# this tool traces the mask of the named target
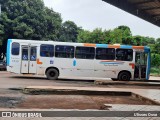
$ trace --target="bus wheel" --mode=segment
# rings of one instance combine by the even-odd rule
[[[119,80],[125,81],[129,81],[130,79],[130,74],[127,72],[121,72],[118,77]]]
[[[47,78],[50,80],[56,80],[58,78],[59,74],[57,70],[53,68],[49,69],[48,69],[46,73]]]
[[[110,78],[114,81],[117,81],[119,79],[115,78]]]

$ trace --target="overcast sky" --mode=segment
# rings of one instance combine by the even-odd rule
[[[137,35],[148,36],[156,38],[160,38],[160,27],[158,27],[137,17],[136,17],[113,6],[101,0],[44,0],[45,5],[49,7],[49,8],[53,8],[53,10],[60,13],[63,20],[63,21],[70,20],[74,22],[80,27],[87,30],[92,30],[96,28],[102,28],[107,30],[116,28],[117,27],[121,25],[125,25],[129,26],[131,30],[133,35]]]

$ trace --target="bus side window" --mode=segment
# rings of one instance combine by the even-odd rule
[[[94,59],[95,55],[95,48],[93,47],[76,47],[76,56],[75,57],[79,59]]]
[[[53,57],[54,55],[54,46],[52,45],[48,45],[42,44],[40,47],[40,56],[43,57]]]
[[[96,59],[103,60],[114,60],[115,58],[115,49],[113,48],[97,48],[96,51]]]
[[[62,58],[74,58],[74,46],[70,46],[60,45],[56,45],[55,50],[55,57]]]
[[[12,45],[12,50],[11,51],[12,55],[19,55],[20,45],[19,43],[13,42]]]

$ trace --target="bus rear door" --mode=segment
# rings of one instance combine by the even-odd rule
[[[135,67],[134,78],[137,79],[141,80],[146,79],[146,75],[147,63],[147,58],[148,54],[143,52],[136,52],[135,55],[136,53],[135,58]]]
[[[29,46],[25,45],[27,46],[22,46],[22,52],[21,61],[22,59],[21,64],[21,73],[27,73],[25,74],[30,73],[36,73],[37,71],[37,61],[36,63],[37,55],[37,47],[35,46]]]

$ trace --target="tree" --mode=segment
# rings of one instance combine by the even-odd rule
[[[112,44],[119,43],[117,44],[122,44],[122,30],[120,29],[115,28],[111,33],[111,36]]]
[[[127,37],[132,36],[132,34],[130,28],[127,26],[121,25],[123,26],[118,26],[118,28],[116,28],[122,30],[123,36],[123,38]]]
[[[131,40],[134,40],[132,38],[132,34],[130,28],[127,26],[121,25],[123,26],[118,26],[117,30],[118,29],[121,30],[122,40],[122,44],[131,45],[135,44],[135,42]]]
[[[140,46],[142,45],[142,37],[139,35],[135,36],[133,36],[134,42],[135,40],[135,45]]]
[[[18,39],[29,39],[46,40],[50,39],[53,40],[58,39],[59,31],[61,26],[62,20],[60,15],[52,10],[44,6],[44,4],[42,0],[0,0],[0,4],[2,5],[2,12],[0,22],[0,34],[1,38],[0,38],[3,42],[3,47],[4,53],[6,51],[6,47],[7,39],[11,38]]]
[[[156,44],[160,44],[160,38],[157,38],[156,40]]]
[[[134,40],[132,36],[129,36],[125,38],[122,38],[122,44],[127,45],[136,45],[136,41]]]
[[[155,38],[151,37],[145,37],[147,44],[147,45],[150,44],[155,44],[156,43]]]
[[[92,31],[90,37],[91,35],[90,40],[91,41],[93,41],[90,43],[98,43],[96,44],[101,43],[103,43],[104,39],[103,32],[101,28],[97,28]]]
[[[97,28],[92,31],[84,30],[80,30],[78,36],[78,42],[85,43],[99,43],[108,44],[108,43],[110,40],[110,32],[112,31],[108,30],[109,31],[105,30],[104,31],[100,28]]]
[[[79,29],[78,36],[78,42],[81,43],[92,43],[91,38],[91,32],[87,30],[82,30],[84,29],[80,30]]]
[[[156,43],[154,45],[154,52],[160,55],[160,38],[158,38],[157,40],[156,38]]]
[[[78,27],[77,26],[74,22],[70,21],[67,21],[63,23],[61,29],[61,34],[59,40],[59,41],[68,42],[77,42],[78,32],[78,31],[82,28]]]

